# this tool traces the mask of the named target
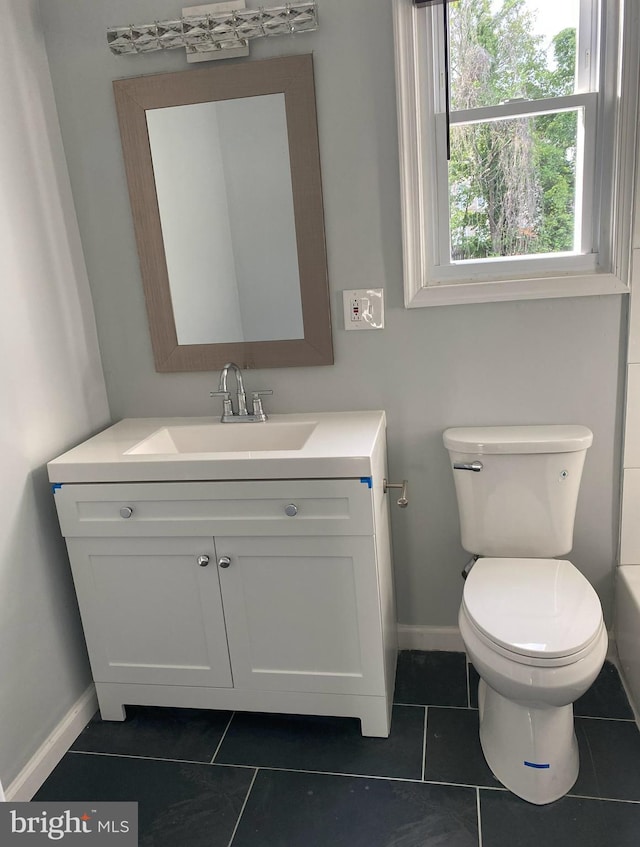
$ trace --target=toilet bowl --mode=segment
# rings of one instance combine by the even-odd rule
[[[536,804],[550,803],[568,792],[577,778],[580,761],[573,723],[573,702],[585,693],[602,668],[607,650],[607,636],[598,595],[573,563],[559,558],[571,550],[578,493],[586,452],[592,441],[592,432],[583,426],[554,425],[460,428],[446,430],[443,439],[452,460],[463,547],[474,555],[475,562],[468,572],[459,613],[459,627],[469,659],[480,675],[478,694],[481,745],[487,763],[500,782],[523,799]]]
[[[573,702],[585,693],[600,671],[606,654],[608,641],[598,597],[589,583],[569,561],[550,560],[478,559],[465,584],[459,615],[459,626],[469,658],[481,677],[478,695],[480,714],[480,740],[485,758],[494,775],[515,794],[537,805],[551,802],[567,793],[577,778],[579,765],[577,744],[573,723]]]

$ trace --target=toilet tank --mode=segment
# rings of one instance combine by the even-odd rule
[[[572,549],[575,513],[584,460],[594,435],[587,427],[574,425],[549,425],[451,428],[444,431],[443,440],[451,459],[458,505],[462,543],[466,550],[477,555],[498,557],[547,558],[564,555]],[[471,466],[477,470],[456,468],[456,465]]]

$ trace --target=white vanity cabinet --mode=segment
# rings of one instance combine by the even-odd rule
[[[388,736],[395,670],[396,636],[389,535],[388,496],[384,494],[381,474],[358,478],[66,483],[54,487],[61,528],[66,540],[102,718],[122,721],[126,704],[133,704],[353,716],[361,718],[363,735]]]

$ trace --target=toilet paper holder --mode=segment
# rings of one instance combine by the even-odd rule
[[[408,505],[408,498],[407,494],[408,480],[404,480],[400,483],[391,483],[384,479],[383,482],[383,491],[386,495],[388,489],[401,489],[401,494],[396,503],[401,508],[406,508]]]

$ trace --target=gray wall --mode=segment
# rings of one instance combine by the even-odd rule
[[[452,425],[507,423],[578,422],[592,427],[596,439],[588,457],[577,519],[573,559],[598,588],[608,614],[617,535],[622,347],[626,304],[616,296],[404,310],[402,299],[401,241],[391,0],[322,0],[318,33],[253,42],[252,59],[312,51],[314,56],[336,362],[332,367],[274,370],[247,375],[248,388],[274,388],[267,408],[278,412],[372,408],[387,409],[390,478],[409,478],[411,501],[406,512],[394,511],[393,524],[399,619],[405,624],[454,625],[462,587],[459,572],[467,557],[460,547],[453,484],[441,440],[442,429]],[[218,379],[214,373],[155,374],[150,346],[111,89],[111,79],[188,68],[180,51],[129,57],[112,57],[105,44],[105,26],[173,17],[178,9],[172,0],[45,0],[42,4],[46,39],[95,308],[110,403],[114,417],[211,413],[217,406],[207,395]],[[384,332],[346,333],[342,326],[341,289],[371,287],[385,288],[388,320]]]
[[[96,330],[39,20],[37,0],[0,0],[0,112],[3,121],[0,136],[0,385],[0,466],[2,470],[0,493],[0,777],[6,789],[92,681],[64,542],[61,536],[45,463],[108,423],[109,415],[97,343]]]

